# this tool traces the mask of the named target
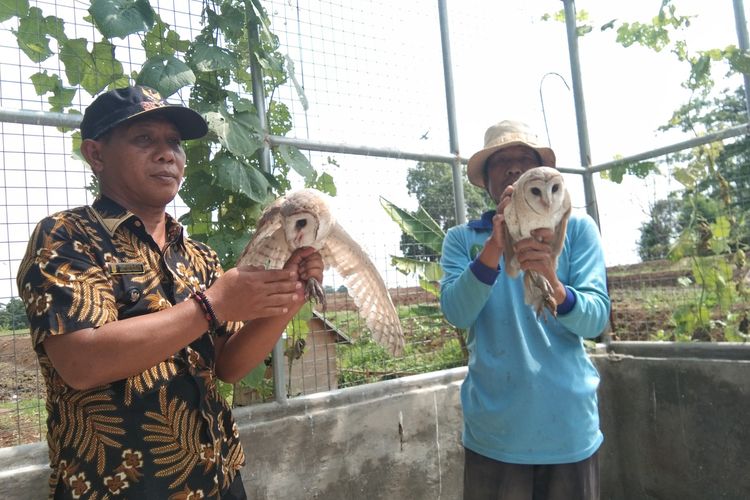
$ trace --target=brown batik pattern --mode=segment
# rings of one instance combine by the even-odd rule
[[[124,498],[146,498],[146,494],[160,498],[212,498],[228,487],[245,459],[231,411],[216,388],[214,360],[215,336],[234,332],[242,325],[230,323],[215,333],[208,332],[194,342],[141,374],[97,388],[81,391],[69,387],[56,372],[42,346],[46,338],[166,309],[188,299],[191,292],[208,287],[223,273],[216,254],[209,247],[185,237],[181,226],[168,216],[168,244],[162,252],[146,232],[140,220],[109,199],[99,197],[93,205],[54,214],[37,224],[18,274],[18,286],[30,320],[32,340],[47,387],[48,439],[51,468],[50,496],[87,499]],[[130,266],[124,275],[111,272],[124,262]]]

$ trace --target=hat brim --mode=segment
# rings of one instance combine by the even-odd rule
[[[204,118],[197,112],[189,108],[182,106],[161,106],[146,110],[143,110],[110,123],[107,127],[102,129],[95,139],[110,131],[117,126],[147,116],[161,116],[173,123],[179,132],[182,140],[198,139],[206,135],[208,131],[208,126]]]
[[[523,141],[511,141],[499,145],[483,149],[472,155],[468,161],[467,168],[467,176],[470,182],[474,185],[481,188],[485,188],[483,169],[487,159],[494,153],[500,150],[513,146],[522,145],[533,149],[540,155],[543,166],[556,167],[556,158],[552,149],[545,147],[539,147],[531,145]]]

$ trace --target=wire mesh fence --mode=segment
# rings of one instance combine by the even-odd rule
[[[438,9],[432,0],[408,2],[265,1],[290,77],[267,98],[287,105],[292,125],[288,138],[442,155],[451,154]],[[293,323],[284,335],[285,388],[290,397],[463,365],[468,355],[462,333],[442,319],[436,295],[425,289],[414,275],[399,273],[391,259],[407,255],[436,263],[438,253],[405,236],[383,205],[387,202],[413,212],[421,205],[446,229],[456,222],[452,190],[421,200],[428,174],[450,180],[451,167],[447,164],[336,152],[305,151],[308,161],[318,172],[331,174],[336,185],[334,208],[340,223],[363,247],[379,269],[397,307],[408,343],[404,356],[393,358],[371,340],[340,277],[328,271],[324,279],[329,305]],[[664,176],[628,177],[620,184],[597,178],[595,182],[612,295],[614,334],[621,340],[692,339],[704,312],[711,310],[715,320],[704,333],[711,340],[740,340],[747,311],[739,288],[729,298],[716,287],[727,275],[711,274],[725,258],[747,242],[746,230],[723,237],[721,215],[732,216],[732,228],[746,228],[747,190],[734,189],[731,203],[698,212],[711,232],[706,252],[671,262],[666,252],[680,238],[675,229],[701,224],[699,218],[672,212],[663,215],[680,219],[663,232],[654,229],[656,242],[641,242],[643,224],[659,222],[658,205],[671,192],[684,201],[694,195],[668,173]],[[3,321],[0,336],[0,447],[42,440],[45,433],[44,386],[23,318],[15,277],[35,222],[56,211],[91,203],[94,198],[90,169],[75,156],[70,130],[0,120],[0,159],[3,171],[0,210],[0,301]],[[450,4],[449,14],[459,129],[465,152],[480,150],[484,128],[498,120],[519,115],[548,134],[561,166],[578,166],[575,140],[559,131],[573,129],[571,97],[564,87],[545,82],[546,102],[539,99],[545,74],[568,74],[564,26],[539,21],[541,13],[559,11],[561,2],[551,0],[539,6],[495,6],[479,0]],[[15,34],[21,28],[16,17],[0,22],[0,110],[48,111],[50,102],[36,93],[31,76],[41,72],[65,74],[52,40],[51,57],[34,64],[19,49]],[[29,2],[42,13],[64,19],[68,35],[95,40],[98,35],[87,19],[89,2],[60,0]],[[159,16],[186,40],[201,32],[203,1],[168,2],[151,1]],[[112,40],[125,73],[137,72],[146,58],[139,35]],[[234,388],[234,404],[245,404],[272,399],[271,368],[249,388]],[[738,167],[730,182],[737,189],[750,182],[742,147],[725,154],[723,160]],[[494,77],[482,77],[495,66],[523,68],[524,77],[506,76],[513,88],[498,96]],[[576,211],[587,209],[579,174],[565,174]],[[469,219],[491,206],[486,198],[466,185]],[[528,27],[522,38],[507,40],[499,34],[521,24]],[[80,88],[75,94],[75,107],[82,111],[92,98]],[[589,66],[601,68],[613,62],[590,53]],[[188,209],[179,198],[168,209],[178,218]],[[625,144],[615,143],[603,156],[622,154]],[[649,108],[632,104],[632,113],[643,118]],[[720,199],[720,188],[711,186],[704,197]],[[748,272],[732,260],[732,278]],[[653,92],[670,92],[674,83],[665,82]],[[187,103],[188,94],[181,92],[170,99]],[[591,119],[595,133],[607,127]],[[292,175],[291,185],[299,187],[303,180]],[[527,61],[548,61],[536,68]],[[525,46],[523,51],[514,50],[514,42]],[[684,162],[671,157],[667,165]],[[693,197],[696,207],[706,200]],[[726,143],[744,145],[741,138]]]

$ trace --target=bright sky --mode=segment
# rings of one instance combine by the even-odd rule
[[[496,10],[484,14],[498,20],[496,33],[477,33],[473,43],[486,49],[473,52],[474,60],[463,65],[481,68],[470,89],[457,83],[457,100],[460,111],[461,150],[467,155],[480,148],[484,131],[489,124],[508,116],[516,116],[535,125],[544,135],[544,122],[539,95],[539,82],[544,78],[543,93],[551,145],[556,151],[559,165],[580,165],[573,94],[556,75],[543,76],[549,72],[560,73],[572,88],[567,42],[563,26],[539,21],[539,13],[561,10],[564,4],[558,0],[519,2],[517,10],[507,7],[508,2],[482,2],[483,8]],[[657,14],[661,1],[610,2],[580,0],[576,2],[577,12],[587,11],[595,31],[579,39],[580,60],[592,162],[598,164],[664,146],[690,138],[676,134],[664,135],[656,130],[667,122],[673,111],[688,101],[689,95],[679,84],[687,78],[689,67],[666,50],[658,53],[636,46],[624,48],[615,43],[613,30],[602,32],[597,28],[611,20],[646,23]],[[650,202],[662,197],[667,185],[663,180],[644,182],[631,179],[620,185],[598,179],[596,188],[608,265],[638,262],[635,243]],[[731,0],[712,1],[675,0],[678,14],[697,15],[685,36],[692,51],[738,45]],[[568,176],[570,189],[574,192],[574,204],[583,205],[583,193],[576,176]],[[721,83],[722,71],[713,73],[719,88],[740,86],[741,79]],[[532,31],[534,35],[530,38],[524,34]]]
[[[344,12],[351,25],[341,23],[320,38],[339,43],[337,51],[371,63],[364,67],[335,67],[338,88],[318,88],[309,77],[312,59],[317,77],[326,79],[325,46],[312,47],[318,51],[309,55],[294,49],[297,40],[290,37],[290,53],[300,69],[308,68],[306,84],[311,103],[308,137],[360,144],[449,153],[441,63],[434,44],[439,42],[436,8],[425,9],[400,2],[399,14],[386,23],[380,17],[392,12],[387,1],[380,12]],[[561,0],[526,2],[490,2],[479,0],[447,2],[460,154],[465,157],[482,148],[486,127],[505,118],[521,119],[536,127],[543,142],[547,142],[540,93],[541,81],[550,142],[561,166],[580,166],[573,93],[569,53],[564,23],[541,21],[542,15],[563,9]],[[687,77],[689,68],[666,49],[659,53],[635,45],[626,49],[616,43],[614,30],[600,32],[599,27],[612,20],[648,23],[657,13],[662,1],[608,2],[577,0],[577,12],[587,11],[594,31],[579,39],[579,55],[592,161],[595,165],[691,138],[675,133],[666,135],[657,131],[690,96],[680,85]],[[607,265],[637,263],[637,240],[651,204],[678,186],[668,179],[626,180],[620,185],[596,177],[596,187]],[[731,1],[676,0],[678,14],[696,16],[685,36],[692,51],[738,44]],[[394,202],[412,208],[409,201],[383,184],[383,169],[369,168],[369,160],[344,158],[334,177],[341,187],[353,182],[371,188],[338,198],[343,213],[355,206],[377,206],[377,195],[385,193]],[[584,199],[580,176],[567,175],[574,205],[583,211]],[[359,39],[376,37],[382,58]],[[367,221],[388,224],[388,218],[371,210]],[[342,108],[338,114],[324,96],[329,92]],[[718,88],[741,85],[741,79],[719,83]],[[417,140],[425,130],[431,131],[427,141]],[[388,93],[385,107],[376,105]],[[388,54],[398,54],[399,61],[389,58]],[[322,107],[333,112],[316,114]],[[717,70],[714,77],[720,81],[723,75]],[[362,240],[374,237],[363,232]],[[378,87],[378,92],[368,93],[371,87]]]

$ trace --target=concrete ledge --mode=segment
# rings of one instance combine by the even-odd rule
[[[243,476],[249,498],[266,499],[364,498],[369,499],[457,499],[462,495],[463,455],[459,390],[467,369],[462,368],[409,377],[292,399],[286,404],[265,404],[234,410],[247,455],[247,465]]]
[[[462,425],[459,390],[467,371],[465,367],[295,398],[283,404],[271,403],[234,409],[247,456],[247,464],[243,476],[249,497],[260,500],[352,499],[460,500],[463,470]],[[617,346],[611,352],[591,355],[602,377],[599,393],[601,424],[605,437],[601,452],[602,500],[665,499],[695,500],[748,498],[750,478],[746,471],[750,432],[746,419],[750,412],[750,360],[733,358],[747,350],[745,346],[719,346],[695,347],[691,344]],[[46,498],[48,473],[46,443],[0,449],[0,497],[4,500],[32,500]]]
[[[48,464],[48,456],[47,443],[43,442],[6,448],[0,448],[0,498],[11,500],[23,500],[46,499],[49,491],[48,482],[50,471]]]
[[[249,498],[264,499],[366,498],[371,499],[460,499],[462,487],[461,415],[458,392],[466,372],[466,367],[453,369],[294,398],[283,404],[267,403],[233,410],[247,456],[243,477]],[[49,472],[46,442],[0,449],[0,497],[4,500],[34,500],[47,498]]]
[[[687,358],[728,360],[750,360],[750,343],[738,343],[724,342],[720,343],[710,342],[671,342],[631,341],[612,341],[607,348],[611,353],[642,357],[672,358],[670,359]]]

